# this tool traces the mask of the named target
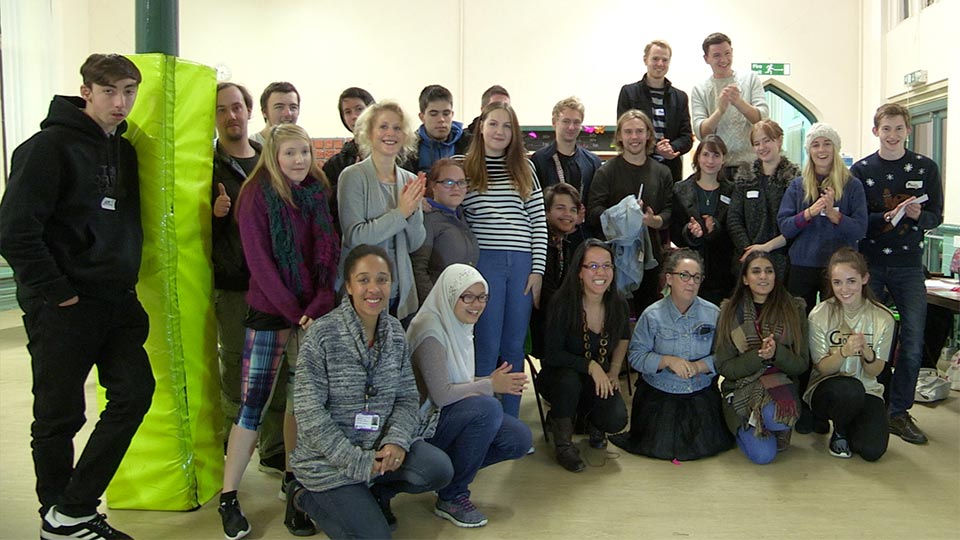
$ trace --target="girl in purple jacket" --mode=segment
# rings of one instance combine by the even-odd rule
[[[238,220],[245,257],[251,274],[247,299],[250,307],[245,321],[246,337],[242,359],[241,406],[229,436],[220,511],[226,537],[235,539],[246,535],[251,529],[237,502],[237,489],[255,446],[259,424],[277,378],[277,372],[287,342],[295,332],[305,329],[334,307],[334,287],[339,251],[339,239],[334,230],[329,208],[330,184],[314,159],[312,140],[302,128],[292,124],[282,124],[273,128],[264,145],[260,161],[244,184],[238,197]],[[288,512],[284,524],[295,534],[313,534],[314,526],[303,513]],[[296,429],[289,400],[284,429],[286,448],[291,449],[295,443]],[[292,379],[295,368],[295,354],[287,358]]]

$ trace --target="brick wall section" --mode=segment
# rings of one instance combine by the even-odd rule
[[[330,158],[340,152],[344,143],[351,139],[345,138],[319,138],[313,140],[314,149],[316,158],[321,166]]]

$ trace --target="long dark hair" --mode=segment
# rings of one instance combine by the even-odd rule
[[[600,248],[609,253],[614,262],[613,250],[604,242],[592,238],[584,241],[575,251],[569,268],[558,290],[552,297],[549,308],[548,325],[556,325],[566,331],[581,334],[583,330],[583,289],[580,279],[580,272],[587,250],[591,248]],[[604,329],[614,340],[619,341],[629,323],[629,316],[626,302],[616,287],[616,267],[614,267],[610,285],[604,294],[602,301],[604,308]]]
[[[709,134],[704,137],[697,147],[693,156],[692,160],[694,172],[693,177],[696,181],[700,179],[701,173],[699,162],[700,154],[705,150],[720,154],[725,160],[728,156],[728,149],[722,138],[714,134]],[[725,167],[721,167],[717,175],[717,180],[721,181],[726,178]]]
[[[781,276],[775,274],[773,289],[763,305],[758,322],[761,327],[776,327],[779,322],[784,329],[783,339],[778,341],[796,351],[803,347],[802,339],[804,322],[801,318],[797,302],[802,300],[792,297],[787,291]],[[776,273],[776,266],[768,253],[761,251],[751,251],[742,264],[738,279],[731,297],[721,304],[717,333],[718,339],[731,342],[730,332],[741,324],[739,308],[747,296],[752,294],[749,287],[743,283],[752,262],[759,260],[764,260],[770,263]]]

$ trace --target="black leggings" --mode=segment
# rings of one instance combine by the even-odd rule
[[[889,436],[887,409],[882,399],[866,393],[862,384],[857,378],[842,376],[825,379],[818,384],[811,398],[811,409],[822,418],[828,418],[833,421],[835,431],[845,435],[853,452],[860,454],[862,458],[868,461],[876,461],[884,454],[887,448]]]
[[[596,395],[593,378],[569,368],[559,368],[546,366],[540,372],[538,381],[541,392],[551,406],[551,415],[555,418],[568,418],[575,419],[578,415],[582,416],[596,428],[607,433],[618,433],[627,425],[627,413],[625,404],[619,390],[604,400]]]

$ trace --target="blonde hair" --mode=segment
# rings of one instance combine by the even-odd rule
[[[307,143],[311,147],[310,158],[309,175],[322,184],[325,190],[330,191],[330,183],[318,164],[314,153],[312,140],[303,128],[295,124],[284,123],[274,126],[265,140],[259,160],[251,173],[241,188],[238,201],[253,184],[262,184],[275,191],[286,204],[295,207],[289,182],[283,173],[278,160],[278,154],[281,144],[288,141],[298,141]]]
[[[840,154],[839,147],[831,141],[834,151],[831,169],[828,176],[822,182],[818,182],[813,159],[808,156],[807,162],[802,173],[802,183],[804,191],[804,200],[811,203],[817,200],[819,196],[819,188],[824,187],[829,187],[833,189],[834,193],[834,200],[838,202],[841,200],[845,186],[851,177],[851,173],[844,163]],[[809,145],[807,148],[809,155]]]
[[[563,110],[568,108],[579,112],[582,121],[585,115],[585,108],[580,99],[574,96],[570,96],[557,102],[552,111],[552,122],[556,122]]]
[[[372,136],[374,129],[374,125],[380,115],[385,112],[391,112],[399,116],[401,121],[401,128],[404,138],[402,147],[396,158],[398,163],[415,150],[417,143],[409,118],[403,111],[399,104],[393,101],[384,101],[371,104],[362,112],[355,125],[355,139],[363,156],[369,156],[372,152]]]
[[[666,49],[670,54],[672,59],[672,48],[667,42],[662,40],[656,39],[647,44],[644,49],[643,59],[646,60],[653,46],[657,46]]]
[[[621,154],[624,150],[624,146],[622,141],[621,134],[623,126],[628,120],[639,119],[645,124],[647,132],[647,139],[645,147],[646,153],[648,155],[652,154],[654,149],[656,136],[652,122],[648,116],[642,111],[635,109],[631,109],[624,112],[618,119],[616,129],[614,136],[615,144]]]
[[[468,180],[470,190],[481,192],[487,191],[489,179],[487,172],[485,154],[485,143],[483,133],[483,126],[490,114],[497,110],[503,110],[508,113],[511,124],[511,140],[505,152],[505,164],[513,185],[522,200],[526,200],[533,190],[533,171],[529,161],[526,157],[526,151],[524,147],[518,119],[514,110],[511,106],[502,102],[490,102],[484,109],[480,117],[478,131],[475,133],[468,152],[464,160],[464,170]]]

